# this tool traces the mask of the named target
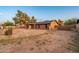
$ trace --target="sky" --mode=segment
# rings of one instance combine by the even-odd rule
[[[30,16],[35,16],[38,22],[39,21],[48,20],[57,19],[61,19],[65,20],[69,18],[79,18],[79,6],[0,6],[0,23],[7,21],[7,20],[12,21],[12,18],[15,17],[17,10],[19,10],[25,12]]]

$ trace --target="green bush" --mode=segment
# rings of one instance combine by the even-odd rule
[[[13,26],[13,23],[9,21],[8,21],[4,23],[4,26]]]
[[[65,25],[69,25],[76,24],[77,23],[77,19],[73,18],[71,19],[69,19],[64,22]]]

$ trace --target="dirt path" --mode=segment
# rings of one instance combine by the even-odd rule
[[[50,53],[55,52],[72,52],[67,49],[69,41],[70,43],[73,38],[74,40],[75,34],[75,32],[69,31],[56,31],[52,32],[50,31],[46,31],[40,35],[30,36],[22,39],[18,39],[19,41],[15,43],[11,44],[11,43],[4,44],[0,44],[0,52],[43,52],[41,53],[46,52],[52,52]],[[36,33],[39,34],[38,31],[35,31],[35,30],[31,32],[32,34],[32,32],[34,33],[38,32]]]

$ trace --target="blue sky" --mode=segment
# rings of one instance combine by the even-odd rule
[[[18,9],[19,10],[20,10],[27,13],[29,16],[35,16],[36,17],[38,21],[48,20],[57,19],[65,19],[63,20],[70,18],[75,17],[79,18],[79,7],[77,6],[0,6],[0,22],[3,22],[9,20],[11,21],[12,19],[12,17],[14,17]]]

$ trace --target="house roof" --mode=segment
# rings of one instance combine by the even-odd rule
[[[43,21],[42,22],[38,22],[35,24],[50,24],[51,21]]]
[[[35,23],[37,24],[49,24],[54,21],[54,22],[59,23],[55,20],[50,20],[52,21],[45,21]]]
[[[47,21],[43,21],[34,23],[29,23],[32,24],[49,24],[54,21],[55,22],[57,21],[55,20],[48,21],[47,19]]]

